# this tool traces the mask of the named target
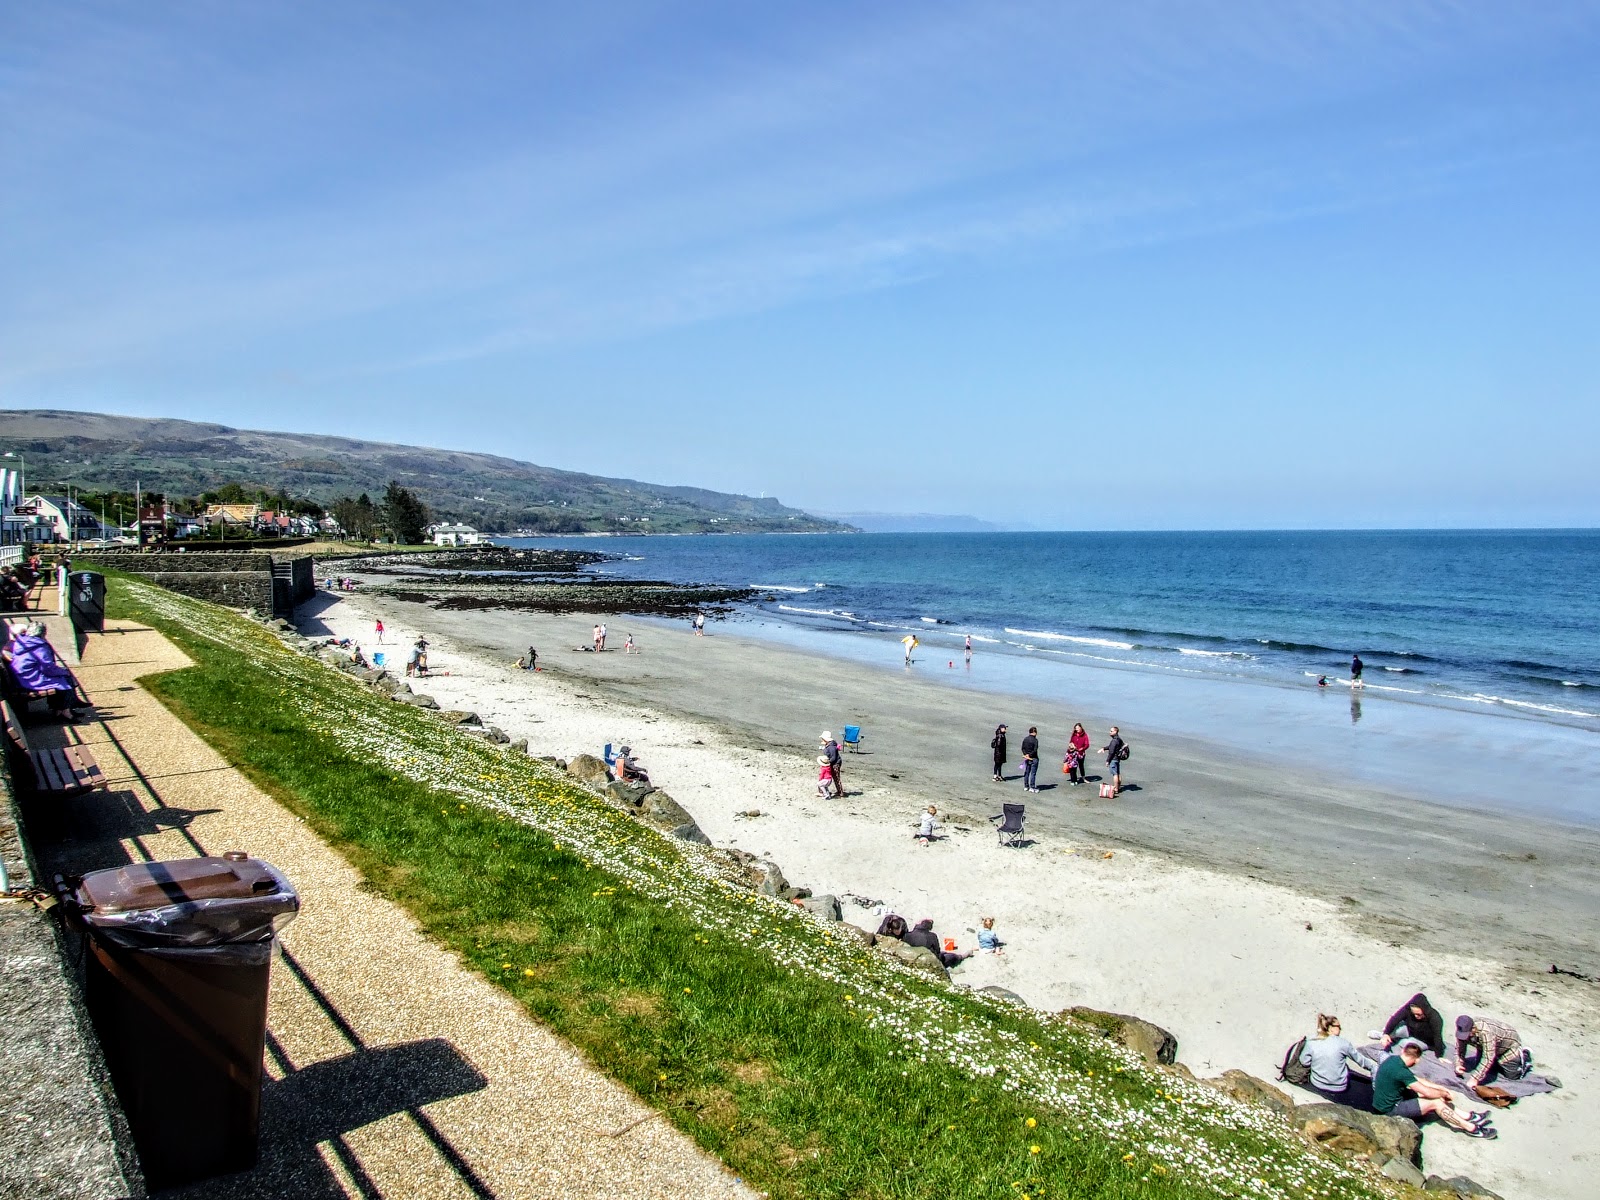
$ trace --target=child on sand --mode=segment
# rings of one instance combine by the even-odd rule
[[[825,799],[831,797],[832,779],[832,773],[829,761],[826,756],[818,756],[816,761],[819,769],[817,780],[817,790],[819,797]]]
[[[991,916],[981,918],[981,927],[978,933],[978,944],[981,952],[992,954],[1003,954],[1002,944],[994,930],[995,918]]]
[[[938,823],[935,818],[937,813],[936,806],[929,804],[921,818],[917,838],[920,844],[925,846],[935,839]]]

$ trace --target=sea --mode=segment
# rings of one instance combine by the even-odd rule
[[[1252,726],[1237,742],[1303,754],[1309,747],[1300,713],[1323,721],[1333,695],[1351,701],[1336,720],[1404,726],[1418,744],[1443,738],[1470,762],[1476,746],[1523,746],[1568,767],[1563,786],[1581,792],[1565,808],[1600,815],[1593,767],[1600,770],[1600,531],[1019,532],[500,539],[504,544],[582,548],[612,555],[598,570],[621,576],[755,588],[755,597],[730,616],[732,626],[753,636],[901,669],[905,636],[918,637],[915,669],[960,686],[1082,700],[1100,711],[1127,706],[1171,732],[1213,737],[1222,712]],[[1460,776],[1454,792],[1473,796],[1486,785],[1470,766],[1439,763],[1434,776]],[[1311,738],[1328,762],[1350,761],[1350,743]],[[1351,688],[1351,657],[1358,653],[1366,666],[1362,689]],[[969,636],[975,650],[970,668],[962,649]]]

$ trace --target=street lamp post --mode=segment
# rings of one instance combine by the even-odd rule
[[[26,496],[25,478],[25,456],[22,452],[5,451],[4,458],[16,458],[19,462],[18,499],[19,504]],[[0,526],[3,526],[3,505],[0,505]]]

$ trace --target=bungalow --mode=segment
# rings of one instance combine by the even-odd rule
[[[439,546],[452,546],[479,545],[483,539],[475,528],[462,524],[435,524],[427,528],[426,535],[433,544]]]

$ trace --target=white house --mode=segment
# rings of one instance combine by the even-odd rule
[[[480,545],[483,539],[475,528],[462,524],[437,524],[427,527],[427,536],[436,546]]]
[[[32,527],[25,536],[25,540],[66,542],[98,540],[115,537],[117,531],[111,527],[102,527],[99,517],[80,504],[63,496],[35,495],[23,498],[17,509],[18,513],[33,516]]]

